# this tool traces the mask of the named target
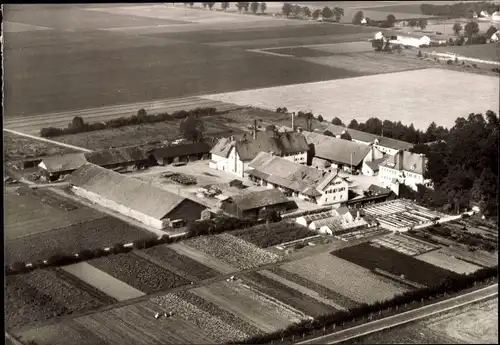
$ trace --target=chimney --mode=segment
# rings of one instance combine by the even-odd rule
[[[292,112],[292,131],[295,131],[295,112]]]
[[[399,150],[396,155],[396,169],[398,170],[402,170],[403,168],[403,151]]]
[[[258,120],[254,119],[254,123],[253,130],[252,135],[253,133],[253,139],[256,139],[257,125],[257,121]]]

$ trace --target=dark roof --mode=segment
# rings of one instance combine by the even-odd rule
[[[279,189],[271,189],[269,190],[243,193],[238,195],[232,196],[230,199],[242,210],[248,210],[286,203],[292,202],[287,198],[284,195]]]
[[[376,139],[379,141],[378,145],[386,147],[397,150],[406,150],[414,146],[413,144],[399,140],[381,136],[357,130],[351,129],[336,125],[330,124],[326,128],[335,135],[341,135],[345,131],[349,133],[352,139],[369,143],[374,143]]]
[[[365,162],[374,172],[379,170],[379,165],[383,163],[387,157],[383,157],[383,158],[372,160],[374,161]]]
[[[423,155],[409,152],[405,151],[400,151],[394,155],[390,155],[385,161],[381,163],[381,166],[385,166],[396,170],[409,172],[423,175],[425,172],[427,162],[427,158]]]
[[[373,184],[368,187],[367,191],[372,193],[374,195],[384,195],[392,193],[390,192],[392,191],[388,188],[386,188]]]
[[[117,148],[105,150],[96,151],[85,153],[85,157],[88,162],[101,166],[116,164],[122,164],[135,162],[148,160],[148,156],[145,150],[137,147],[124,147],[122,148]]]
[[[174,145],[155,149],[153,152],[153,156],[157,159],[166,158],[172,158],[181,156],[185,156],[197,154],[202,154],[209,153],[212,147],[207,143],[201,142],[199,143],[193,143]]]
[[[70,184],[99,195],[106,199],[157,219],[163,219],[186,199],[163,189],[154,186],[135,178],[120,174],[93,164],[87,163],[72,173],[69,178]]]
[[[228,157],[232,148],[234,147],[235,141],[230,138],[221,138],[214,146],[209,153],[226,158]]]
[[[75,170],[87,163],[84,153],[72,153],[68,154],[45,157],[38,166],[51,173],[57,172],[70,171]]]
[[[352,155],[352,166],[358,166],[371,150],[371,147],[366,145],[347,140],[340,139],[312,132],[303,132],[309,144],[314,144],[314,156],[317,157],[338,163],[347,165],[351,164],[351,153]]]

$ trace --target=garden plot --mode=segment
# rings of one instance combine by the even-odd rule
[[[171,271],[184,278],[193,281],[199,281],[215,277],[219,275],[218,272],[186,256],[182,255],[165,245],[160,245],[140,251],[136,254],[144,257],[164,268]]]
[[[465,261],[478,266],[487,267],[493,267],[498,264],[498,252],[494,253],[491,253],[480,250],[477,250],[473,252],[469,251],[465,248],[455,246],[451,247],[444,247],[440,250],[448,255],[453,256],[460,260]]]
[[[87,345],[108,345],[108,344],[84,327],[72,320],[67,320],[63,322],[52,324],[46,326],[34,328],[18,333],[19,338],[26,343],[31,341],[39,345],[66,345],[70,344]]]
[[[194,260],[201,264],[203,264],[220,273],[225,274],[236,272],[238,271],[238,269],[227,264],[205,253],[187,245],[184,243],[176,243],[168,246],[173,250],[179,254],[185,256]]]
[[[266,251],[252,244],[234,236],[227,234],[219,234],[214,236],[202,236],[191,239],[185,242],[185,244],[226,263],[240,269],[249,269],[280,261],[282,258],[280,255]]]
[[[247,287],[239,281],[233,282],[218,282],[205,287],[196,288],[192,290],[193,293],[216,304],[222,308],[242,318],[251,324],[265,332],[272,332],[283,329],[292,324],[298,322],[307,318],[304,314],[284,304]]]
[[[359,245],[343,248],[331,253],[338,257],[370,270],[379,269],[390,273],[397,276],[401,276],[408,280],[422,285],[431,286],[440,285],[446,278],[458,278],[458,275],[454,272],[446,270],[415,258],[384,247],[375,247],[375,244],[364,243]]]
[[[376,239],[370,242],[376,243],[384,247],[395,250],[402,253],[407,255],[414,256],[422,254],[439,248],[441,247],[420,240],[397,233],[395,233]]]
[[[190,281],[156,265],[149,261],[136,255],[132,251],[131,253],[112,255],[88,261],[91,265],[101,270],[139,290],[146,293],[150,293],[189,284]]]
[[[335,257],[329,253],[323,253],[318,255],[312,256],[290,263],[284,264],[283,268],[293,273],[298,274],[323,286],[339,293],[359,303],[372,303],[389,299],[408,290],[404,287],[389,280],[378,276],[370,271],[345,260]],[[359,255],[363,255],[361,251]]]
[[[335,237],[347,242],[360,239],[362,238],[386,234],[387,232],[388,231],[379,227],[373,227],[371,228],[367,228],[356,230],[339,235],[335,235]]]
[[[279,222],[270,224],[260,225],[244,229],[232,231],[230,233],[231,235],[253,244],[261,248],[268,248],[280,244],[309,237],[316,234],[309,229],[294,222]]]
[[[104,305],[103,302],[84,291],[57,276],[52,270],[40,269],[29,273],[11,276],[6,277],[6,293],[7,327],[12,328],[62,315],[69,314],[74,312],[92,310]]]
[[[241,341],[249,337],[260,333],[260,331],[248,325],[237,329],[232,323],[225,322],[219,315],[223,312],[233,319],[236,317],[213,305],[211,312],[200,308],[200,304],[206,305],[208,302],[204,301],[200,303],[200,297],[188,292],[182,292],[174,294],[169,294],[153,298],[151,301],[158,304],[164,309],[173,312],[176,316],[181,317],[187,321],[203,330],[206,334],[210,334],[213,339],[219,343],[226,343],[232,341]]]
[[[444,269],[455,272],[459,274],[467,274],[472,273],[482,268],[481,267],[461,260],[447,254],[442,251],[438,250],[437,251],[433,251],[422,254],[414,257],[418,259]]]
[[[177,344],[200,344],[213,343],[212,339],[199,328],[186,321],[182,318],[175,315],[167,318],[163,317],[155,319],[154,315],[157,313],[162,313],[166,311],[157,304],[149,301],[113,309],[78,318],[74,321],[83,326],[93,333],[107,344],[114,345],[131,344],[144,345]]]

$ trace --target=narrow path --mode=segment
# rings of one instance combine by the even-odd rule
[[[92,152],[92,150],[63,143],[48,139],[35,136],[23,133],[5,128],[3,130],[7,132],[21,136],[27,137],[33,139],[50,143],[56,145],[69,148],[83,152]]]

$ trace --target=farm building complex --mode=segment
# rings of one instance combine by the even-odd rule
[[[297,209],[296,203],[290,200],[278,189],[273,189],[269,190],[252,192],[245,192],[228,198],[221,202],[221,209],[230,214],[238,218],[249,218],[254,219],[262,217],[264,211],[274,211],[279,214],[291,210]]]
[[[239,137],[222,138],[216,144],[211,151],[211,159],[210,166],[215,169],[226,171],[237,175],[243,177],[250,161],[256,157],[261,152],[270,152],[287,160],[301,164],[307,164],[307,152],[309,148],[305,138],[302,134],[295,132],[289,132],[281,133],[277,131],[263,131],[257,132],[255,129],[251,135],[245,134]]]
[[[131,177],[126,176],[87,162],[71,174],[69,180],[72,191],[79,196],[129,217],[137,220],[144,224],[157,229],[164,229],[169,227],[172,221],[179,220],[190,222],[201,218],[201,214],[206,207],[191,200],[184,198]]]
[[[379,179],[382,185],[392,189],[399,184],[403,184],[417,191],[417,184],[421,184],[426,186],[430,186],[431,181],[425,178],[427,159],[423,154],[416,154],[404,151],[401,151],[394,155],[389,156],[380,166]]]
[[[164,165],[173,163],[178,162],[185,162],[209,158],[209,153],[211,149],[211,145],[205,142],[201,142],[197,143],[191,143],[181,144],[163,147],[153,150],[152,153],[158,165]]]
[[[248,165],[247,173],[250,179],[254,182],[272,188],[276,187],[284,191],[286,195],[293,195],[305,200],[311,201],[321,205],[336,204],[346,202],[348,198],[348,182],[343,178],[339,176],[337,171],[327,172],[292,162],[284,158],[273,155],[265,152],[261,152]]]
[[[314,231],[324,234],[332,235],[343,231],[355,228],[368,228],[377,226],[378,224],[375,218],[369,215],[366,215],[363,210],[355,209],[350,209],[346,207],[340,207],[338,209],[299,217],[295,220],[299,224],[305,226]]]

